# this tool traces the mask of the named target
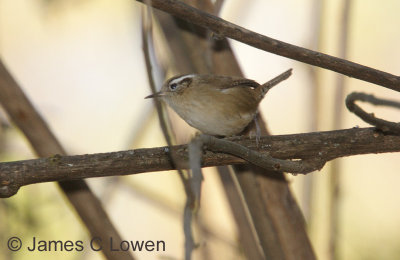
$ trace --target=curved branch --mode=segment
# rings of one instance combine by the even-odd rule
[[[189,22],[208,29],[220,36],[228,37],[257,48],[263,50],[282,56],[312,65],[327,69],[355,78],[376,84],[396,91],[400,91],[400,77],[395,75],[332,56],[290,44],[259,34],[234,24],[215,16],[190,6],[180,1],[174,0],[150,0],[152,6]],[[143,0],[137,0],[146,4],[148,3]]]
[[[393,133],[400,134],[400,123],[397,123],[378,118],[372,113],[365,112],[362,108],[355,104],[356,100],[367,102],[374,105],[390,106],[391,107],[400,108],[400,102],[389,100],[376,98],[375,96],[368,94],[357,92],[353,92],[347,96],[346,101],[346,105],[350,112],[354,113],[364,121],[370,124],[376,126],[380,130],[386,133],[388,132]]]
[[[141,149],[117,152],[85,155],[65,156],[56,155],[50,158],[0,163],[0,197],[8,197],[14,195],[21,186],[43,182],[73,180],[85,178],[134,174],[146,172],[163,171],[176,169],[171,162],[169,152],[174,153],[178,161],[176,167],[182,169],[188,169],[188,149],[186,145]],[[324,161],[328,161],[340,157],[362,154],[396,152],[400,151],[400,136],[392,135],[386,135],[372,128],[355,129],[299,134],[262,137],[257,147],[255,140],[241,137],[236,137],[229,140],[265,155],[267,154],[278,159],[301,159],[305,160],[317,157]],[[244,160],[231,155],[206,151],[203,156],[202,167],[236,164],[244,164]]]
[[[325,162],[321,157],[315,157],[303,160],[294,160],[296,161],[279,159],[273,157],[268,153],[264,153],[253,150],[246,147],[237,143],[224,139],[219,139],[215,137],[208,135],[201,135],[199,137],[208,150],[215,152],[222,152],[228,154],[234,155],[243,159],[255,165],[263,168],[269,170],[275,171],[306,174],[313,171],[320,170],[324,166]],[[258,141],[256,138],[256,145]]]

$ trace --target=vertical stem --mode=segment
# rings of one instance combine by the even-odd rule
[[[334,160],[331,165],[331,172],[329,175],[330,179],[329,184],[330,182],[329,207],[330,216],[329,223],[329,256],[330,260],[335,260],[339,259],[339,244],[340,212],[341,195],[340,193],[341,171],[341,160]],[[351,7],[351,0],[344,0],[341,12],[341,21],[340,32],[338,40],[339,57],[345,59],[347,58],[349,24]],[[343,111],[344,106],[345,80],[343,75],[338,74],[336,78],[335,106],[334,110],[333,125],[334,129],[338,129],[341,128]]]
[[[193,221],[195,213],[196,202],[196,196],[190,184],[190,178],[185,178],[183,170],[177,170],[180,178],[184,187],[184,190],[186,194],[186,200],[183,217],[183,227],[185,239],[185,260],[190,260],[194,249],[195,249],[195,244],[193,236]],[[152,35],[152,21],[150,7],[147,7],[147,16],[142,13],[142,45],[150,87],[154,94],[156,91],[155,80],[152,72],[153,70],[153,66],[151,58],[151,52],[153,52],[153,57],[155,57],[155,52],[152,48],[154,45]],[[167,123],[167,117],[165,113],[163,113],[163,109],[159,100],[155,98],[154,100],[160,125],[165,139],[170,148],[174,142],[172,132]],[[169,154],[173,163],[177,163],[172,154]]]
[[[310,86],[310,99],[311,101],[308,107],[309,109],[309,114],[311,117],[309,129],[310,129],[310,132],[314,132],[318,130],[320,105],[319,99],[320,93],[318,86],[318,81],[317,68],[309,66],[307,66],[308,68],[311,83]],[[314,0],[312,4],[313,8],[311,16],[312,37],[310,45],[310,49],[319,50],[320,48],[321,27],[322,9],[323,1],[319,0]],[[301,200],[302,200],[302,205],[303,213],[305,218],[308,222],[308,224],[312,223],[312,216],[311,214],[312,210],[313,186],[314,178],[313,174],[309,174],[304,177],[303,188]]]

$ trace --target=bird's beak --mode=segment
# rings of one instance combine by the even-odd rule
[[[165,93],[161,92],[157,92],[155,93],[145,97],[145,99],[152,98],[156,98],[161,97],[165,95]]]

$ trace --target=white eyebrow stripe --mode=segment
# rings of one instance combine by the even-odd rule
[[[184,75],[169,82],[169,85],[176,83],[177,84],[183,80],[187,78],[192,78],[196,75],[194,74],[187,74],[189,75]]]

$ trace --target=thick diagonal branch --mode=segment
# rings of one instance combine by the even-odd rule
[[[17,83],[0,60],[0,103],[2,104],[9,116],[25,135],[38,155],[42,157],[48,156],[55,153],[64,154],[64,150],[43,119],[33,106]],[[117,231],[111,222],[98,199],[91,191],[84,180],[67,180],[58,183],[61,188],[81,218],[93,237],[100,237],[106,244],[110,237],[118,241],[122,241]],[[25,175],[18,173],[14,176],[8,174],[0,170],[0,193],[16,191],[17,188],[13,182],[16,175],[25,180]],[[133,259],[133,256],[126,251],[116,253],[105,247],[102,251],[107,259]],[[36,173],[32,172],[33,176]]]
[[[169,13],[177,17],[197,25],[208,29],[221,36],[228,37],[257,48],[263,50],[282,56],[312,65],[327,69],[355,78],[386,87],[400,92],[400,77],[346,60],[290,44],[262,35],[239,26],[203,11],[190,6],[180,1],[174,0],[151,0],[151,5],[156,8]],[[140,2],[147,2],[143,0],[136,0]]]

